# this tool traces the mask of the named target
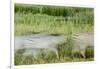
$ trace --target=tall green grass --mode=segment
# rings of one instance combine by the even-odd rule
[[[15,36],[21,35],[25,35],[37,33],[46,32],[50,34],[56,34],[65,35],[66,38],[67,36],[66,42],[62,44],[58,45],[57,46],[59,57],[58,59],[56,56],[57,55],[52,52],[48,53],[48,55],[41,53],[40,54],[37,58],[37,59],[32,56],[30,56],[26,57],[21,54],[24,50],[19,51],[19,54],[18,51],[15,55],[15,65],[26,64],[33,64],[50,63],[65,62],[82,61],[89,61],[93,60],[93,56],[87,59],[81,58],[79,54],[77,53],[76,52],[76,57],[72,58],[72,49],[73,45],[71,36],[75,33],[86,32],[93,32],[94,30],[94,9],[92,8],[85,8],[69,7],[52,6],[31,5],[27,5],[15,4],[15,20],[14,18],[15,25]],[[90,53],[90,54],[87,54],[87,57],[91,56],[91,54],[92,53],[93,55],[93,51],[90,50],[90,48],[86,50],[86,53]]]
[[[77,18],[73,17],[69,17],[72,18],[67,20],[68,21],[63,20],[59,20],[61,19],[59,18],[64,19],[64,17],[60,17],[50,16],[42,14],[34,14],[34,15],[30,13],[28,14],[16,13],[15,16],[15,35],[21,35],[30,34],[38,32],[47,32],[51,34],[57,34],[55,33],[60,34],[66,34],[70,32],[74,33],[77,32],[89,32],[93,31],[93,20],[88,20],[89,17],[82,15],[84,16],[80,16]],[[82,22],[82,17],[84,18]]]
[[[80,13],[85,14],[83,13],[88,14],[92,14],[90,12],[94,13],[93,12],[93,10],[92,12],[93,8],[85,8],[73,7],[69,7],[59,6],[55,6],[41,5],[36,5],[22,4],[24,5],[20,4],[15,4],[15,11],[16,13],[19,12],[27,14],[28,13],[36,14],[37,13],[45,14],[55,16],[64,16],[64,17],[69,16],[73,16],[73,15],[78,13],[78,14]]]

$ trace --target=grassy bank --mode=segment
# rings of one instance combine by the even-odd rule
[[[15,35],[23,35],[30,34],[38,32],[47,32],[51,34],[66,34],[70,33],[85,32],[89,32],[93,31],[93,23],[92,25],[93,21],[92,23],[91,19],[89,23],[88,17],[83,15],[81,16],[75,16],[71,17],[69,16],[70,19],[66,20],[65,19],[65,18],[60,16],[59,17],[44,15],[46,14],[34,14],[34,15],[30,13],[27,14],[17,13],[15,15]],[[65,17],[67,18],[69,17]],[[82,18],[83,16],[83,20]]]
[[[16,3],[15,8],[15,35],[21,35],[30,34],[38,32],[47,32],[53,34],[51,33],[57,34],[55,33],[60,34],[66,34],[70,32],[70,33],[83,32],[89,32],[93,31],[93,24],[94,20],[92,19],[94,19],[93,14],[93,9],[91,8],[83,8],[63,7],[51,6],[47,6],[31,5],[22,5],[18,4],[18,6]],[[40,11],[41,9],[41,12],[38,12],[37,9]],[[59,15],[53,15],[56,14],[59,13]],[[45,11],[44,13],[40,13],[44,11]],[[62,15],[65,14],[65,16]],[[32,13],[35,12],[37,13]],[[42,6],[42,10],[41,8]],[[56,12],[53,12],[54,11]]]

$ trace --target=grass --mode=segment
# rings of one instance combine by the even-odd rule
[[[36,14],[34,15],[30,13],[28,14],[16,13],[15,16],[15,35],[22,35],[31,34],[37,32],[47,32],[51,34],[67,34],[71,32],[71,33],[84,32],[89,32],[93,31],[93,25],[90,23],[84,23],[87,21],[83,21],[83,23],[78,23],[76,22],[81,20],[77,20],[78,18],[75,20],[77,21],[72,22],[73,18],[70,19],[72,20],[66,20],[68,21],[62,20],[58,21],[55,19],[59,18],[57,19],[62,18],[64,19],[64,17],[60,17],[50,16],[42,14]],[[79,18],[82,17],[81,15]],[[87,16],[86,20],[88,18]]]
[[[59,63],[72,62],[83,62],[88,61],[92,61],[95,59],[93,57],[85,59],[84,58],[76,57],[73,58],[69,57],[71,55],[62,55],[64,54],[63,51],[60,55],[60,58],[58,58],[60,59],[56,58],[56,54],[52,53],[54,52],[49,52],[48,55],[46,55],[42,53],[39,54],[37,58],[34,58],[34,56],[26,56],[26,57],[20,54],[16,53],[15,56],[15,65],[21,65],[25,64],[23,65],[37,64],[42,64],[55,63]],[[68,51],[67,50],[67,52],[68,52]]]
[[[34,56],[26,56],[26,57],[22,55],[22,52],[24,52],[24,50],[21,50],[16,53],[15,54],[15,65],[19,65],[36,64],[55,63],[69,62],[73,62],[88,61],[92,61],[94,60],[93,56],[93,49],[92,51],[89,47],[86,51],[88,59],[81,58],[79,54],[77,53],[76,52],[76,57],[72,58],[72,50],[73,44],[71,38],[71,37],[74,33],[87,32],[93,32],[94,28],[94,17],[93,8],[80,8],[64,7],[54,7],[54,8],[51,6],[42,6],[42,11],[40,6],[30,5],[15,5],[15,21],[14,19],[15,25],[15,36],[22,35],[27,35],[37,33],[46,32],[52,35],[56,35],[55,36],[60,34],[61,35],[65,35],[66,38],[67,36],[66,42],[62,44],[58,45],[57,46],[59,57],[58,59],[56,56],[57,55],[52,52],[49,52],[48,55],[46,55],[42,53],[39,54],[37,58],[34,58]],[[65,14],[67,15],[62,15]],[[91,56],[92,54],[92,57],[89,56]],[[50,9],[47,9],[48,8]],[[68,13],[65,13],[66,12]],[[56,14],[57,13],[59,14]]]

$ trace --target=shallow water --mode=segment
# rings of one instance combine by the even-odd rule
[[[57,44],[63,43],[65,40],[64,36],[60,35],[58,36],[50,35],[46,33],[41,33],[39,34],[35,34],[24,36],[15,36],[15,52],[18,50],[22,49],[26,50],[23,52],[23,55],[27,56],[28,55],[35,55],[40,52],[41,52],[42,49],[46,54],[46,52],[51,51],[57,52],[57,48],[56,50],[57,46],[56,48]]]

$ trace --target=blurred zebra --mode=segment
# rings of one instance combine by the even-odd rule
[[[72,52],[78,52],[76,51],[81,52],[79,53],[83,56],[82,57],[86,58],[86,56],[85,52],[87,47],[91,47],[94,48],[94,33],[92,32],[86,32],[84,33],[74,34],[72,37],[74,44],[73,49],[72,47]]]

